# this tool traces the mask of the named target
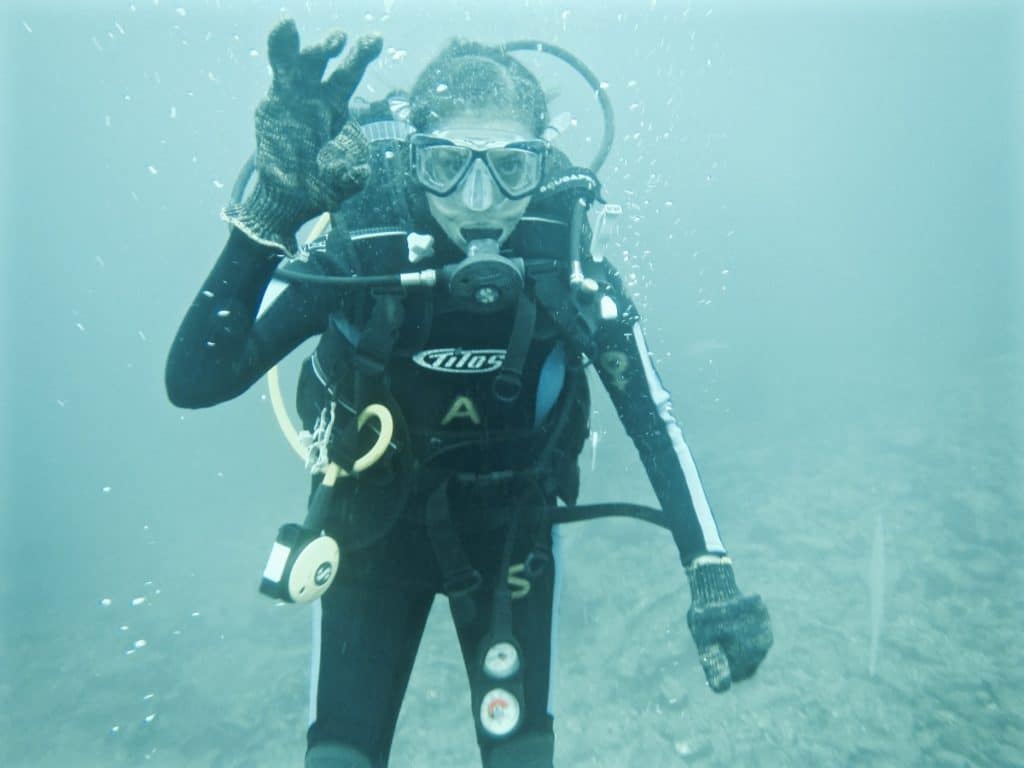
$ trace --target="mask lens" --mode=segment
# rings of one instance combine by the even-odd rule
[[[451,145],[432,145],[418,148],[416,170],[419,181],[426,188],[439,194],[448,194],[461,179],[472,159],[472,152],[468,148]]]
[[[488,165],[495,179],[506,194],[511,197],[521,197],[533,191],[540,182],[541,172],[541,155],[537,152],[522,148],[504,147],[489,149],[486,153]]]

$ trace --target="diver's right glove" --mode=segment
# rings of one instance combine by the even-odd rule
[[[252,193],[239,203],[226,206],[221,217],[259,243],[294,253],[297,248],[295,233],[306,221],[323,212],[336,210],[343,200],[362,189],[369,175],[369,148],[358,124],[349,117],[348,102],[368,66],[382,50],[382,38],[372,35],[359,38],[350,54],[325,81],[323,77],[328,61],[343,50],[346,34],[336,30],[320,43],[300,50],[299,35],[294,21],[286,18],[274,27],[268,36],[268,56],[274,77],[268,95],[255,110],[256,142],[255,168],[259,174]]]
[[[708,685],[714,692],[725,692],[733,681],[740,681],[752,676],[772,645],[773,639],[769,615],[760,595],[742,595],[736,584],[730,558],[716,555],[703,555],[694,559],[686,569],[691,589],[692,603],[687,615],[687,621],[695,642]]]

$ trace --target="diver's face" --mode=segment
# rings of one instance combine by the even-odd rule
[[[495,238],[500,244],[506,240],[524,214],[530,202],[530,196],[511,198],[502,190],[483,158],[476,156],[455,188],[444,196],[428,191],[426,195],[430,212],[450,239],[465,252],[469,241],[483,237]],[[505,118],[492,118],[461,116],[445,120],[429,134],[478,151],[536,139],[527,124]]]

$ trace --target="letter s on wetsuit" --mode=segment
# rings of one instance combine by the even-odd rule
[[[520,503],[574,502],[578,484],[577,457],[589,428],[584,356],[594,365],[639,453],[672,530],[683,564],[704,553],[725,553],[695,467],[644,339],[637,311],[608,262],[586,261],[583,269],[617,310],[592,323],[556,322],[558,299],[538,302],[537,315],[522,364],[522,392],[512,403],[495,399],[492,385],[508,355],[515,308],[479,315],[445,299],[442,289],[402,297],[401,318],[378,377],[404,425],[399,452],[405,454],[405,468],[385,467],[379,487],[391,487],[396,472],[415,476],[402,495],[369,494],[367,504],[344,507],[385,521],[346,550],[346,536],[363,530],[331,521],[344,552],[336,580],[316,608],[309,744],[342,744],[382,767],[387,761],[398,713],[430,606],[437,592],[452,593],[449,576],[437,555],[437,537],[426,522],[435,485],[421,478],[453,477],[446,496],[452,527],[482,584],[467,592],[471,609],[455,621],[470,679],[475,658],[490,628],[492,595],[503,584],[501,562],[523,563],[535,551],[554,548],[557,562],[533,575],[528,591],[511,602],[511,622],[522,650],[524,700],[521,726],[513,738],[499,743],[480,737],[485,765],[549,765],[553,748],[549,693],[553,607],[558,569],[557,536],[532,524],[514,525],[500,509]],[[367,294],[307,283],[290,284],[257,316],[280,257],[234,229],[224,249],[188,311],[170,350],[165,380],[171,402],[185,408],[208,407],[241,394],[304,340],[321,334],[318,352],[304,364],[298,408],[308,428],[324,401],[327,386],[334,397],[361,400],[350,374],[375,305]],[[343,207],[330,234],[306,246],[304,270],[329,275],[393,272],[408,268],[404,247],[407,231],[432,233],[438,246],[429,267],[458,261],[462,256],[432,222],[415,190],[385,191],[404,224],[395,233],[375,224],[356,230],[383,203],[370,187]],[[559,284],[567,283],[565,222],[576,195],[539,197],[506,245],[516,255],[560,261]],[[568,409],[577,411],[555,437],[563,442],[557,451],[544,453],[545,429]],[[550,466],[549,476],[522,481],[541,453]],[[541,281],[527,281],[527,292],[542,293]],[[578,169],[561,168],[561,180],[571,180]],[[379,180],[388,169],[378,165],[372,178]],[[362,493],[357,481],[348,501]]]

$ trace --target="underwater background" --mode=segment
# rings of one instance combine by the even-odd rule
[[[1024,9],[992,0],[613,2],[119,0],[90,2],[4,2],[0,52],[2,435],[0,486],[0,765],[12,768],[59,766],[299,766],[305,745],[310,633],[309,608],[276,605],[255,590],[278,525],[302,518],[307,478],[274,424],[264,385],[207,412],[176,411],[166,400],[162,373],[170,339],[227,235],[217,213],[252,146],[252,111],[268,85],[265,35],[282,14],[296,18],[305,44],[337,25],[352,33],[382,31],[386,48],[359,92],[370,98],[410,84],[421,67],[453,34],[493,42],[529,36],[559,43],[580,56],[606,83],[617,117],[616,145],[601,175],[608,199],[625,207],[615,260],[644,312],[648,339],[699,467],[743,590],[762,593],[772,614],[776,643],[755,678],[718,697],[706,687],[685,621],[689,590],[669,536],[631,520],[566,526],[556,688],[556,763],[561,766],[1024,766],[1024,364],[1024,209]],[[392,766],[477,766],[465,674],[447,607],[437,600],[398,727]],[[585,500],[655,501],[635,453],[597,383],[592,440],[581,455]],[[552,94],[552,111],[576,118],[561,144],[578,163],[588,163],[600,138],[601,114],[589,88],[560,62],[529,53],[523,56]],[[298,353],[283,366],[285,387],[294,389]]]

